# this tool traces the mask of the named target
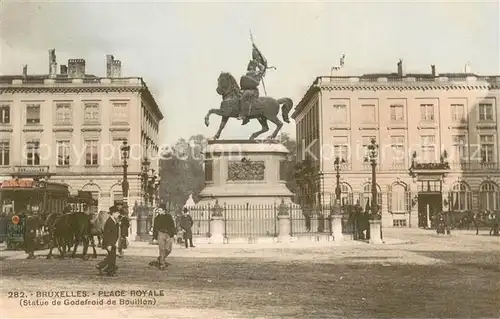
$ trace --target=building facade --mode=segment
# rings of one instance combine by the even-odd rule
[[[42,175],[51,174],[50,180],[68,184],[72,193],[76,195],[80,191],[89,191],[98,202],[98,210],[107,210],[114,202],[123,200],[121,185],[123,173],[123,164],[121,150],[122,141],[127,140],[131,148],[128,162],[129,204],[141,200],[141,162],[144,157],[155,159],[158,153],[158,139],[159,125],[163,117],[157,103],[141,77],[121,77],[121,63],[111,55],[106,56],[106,77],[99,77],[85,73],[85,59],[69,59],[67,65],[61,65],[58,74],[55,50],[49,50],[49,73],[42,75],[30,75],[25,65],[21,75],[0,75],[0,177],[4,179],[10,178],[18,172],[31,172],[33,176],[38,173]],[[150,169],[157,169],[157,160],[150,160]]]
[[[403,74],[402,64],[400,60],[397,73],[318,77],[297,106],[292,116],[296,120],[297,156],[299,163],[309,163],[314,173],[310,184],[301,188],[301,198],[309,198],[316,202],[328,202],[335,198],[336,176],[335,157],[342,159],[339,169],[343,203],[357,203],[364,205],[371,199],[371,167],[367,152],[367,146],[373,138],[379,146],[376,170],[378,201],[382,208],[383,227],[427,227],[428,210],[435,211],[444,210],[463,211],[480,209],[491,210],[500,210],[500,156],[499,151],[500,135],[498,125],[500,118],[498,103],[500,96],[500,76],[481,76],[470,73],[436,74],[434,65],[430,74]],[[420,163],[421,173],[410,177],[409,170],[413,163]],[[449,169],[444,164],[449,164]]]

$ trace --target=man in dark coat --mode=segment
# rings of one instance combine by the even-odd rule
[[[24,242],[25,246],[25,250],[28,255],[27,259],[35,259],[34,252],[36,248],[36,244],[37,230],[39,230],[40,224],[38,214],[34,213],[26,217],[25,222]]]
[[[167,256],[171,253],[173,245],[173,238],[175,234],[176,230],[175,223],[171,215],[166,212],[166,206],[163,202],[159,207],[159,212],[157,216],[154,221],[153,234],[153,239],[158,241],[159,250],[158,267],[161,269],[165,269],[165,260]]]
[[[121,210],[120,208],[120,218],[119,222],[120,232],[120,236],[118,244],[118,247],[119,257],[123,257],[123,250],[127,248],[127,238],[130,224],[127,212],[123,207]]]
[[[116,206],[110,206],[110,217],[106,220],[102,237],[102,246],[107,250],[107,255],[103,261],[99,262],[95,267],[99,270],[105,270],[108,276],[114,276],[118,268],[116,265],[116,244],[118,240],[119,234],[119,222],[118,224],[119,211]]]
[[[181,218],[180,225],[183,231],[183,237],[186,249],[187,247],[188,249],[188,239],[189,241],[189,246],[194,248],[192,237],[192,232],[193,220],[191,216],[189,214],[189,210],[186,208],[184,208],[183,213],[184,213],[182,217]]]

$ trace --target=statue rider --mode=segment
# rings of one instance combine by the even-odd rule
[[[251,103],[259,97],[259,92],[258,87],[263,77],[265,71],[265,67],[255,59],[251,59],[247,67],[247,73],[241,77],[240,81],[240,85],[242,92],[240,103],[240,113],[238,119],[243,119],[242,125],[248,124],[249,120],[249,116],[251,112]]]

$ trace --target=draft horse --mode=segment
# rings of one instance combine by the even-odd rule
[[[277,118],[281,105],[281,110],[283,119],[286,123],[290,123],[289,117],[289,113],[292,109],[293,103],[291,99],[286,97],[278,99],[266,96],[257,98],[251,102],[249,118],[258,120],[262,127],[260,131],[255,132],[250,136],[250,140],[253,140],[263,133],[269,131],[267,120],[277,125],[275,131],[266,139],[274,139],[282,128],[283,122]],[[229,118],[238,118],[242,94],[238,84],[234,77],[229,73],[222,72],[218,79],[217,93],[222,96],[222,101],[219,109],[210,109],[205,117],[205,126],[209,126],[209,119],[211,114],[215,114],[221,117],[221,122],[218,130],[213,138],[218,140]]]
[[[46,259],[50,259],[52,256],[52,251],[56,243],[59,247],[63,247],[61,254],[64,258],[67,243],[73,243],[73,249],[71,257],[74,258],[76,255],[76,250],[81,242],[83,245],[83,251],[82,258],[85,260],[89,259],[87,254],[89,243],[92,242],[93,252],[95,259],[97,256],[94,243],[91,233],[92,224],[90,216],[82,212],[76,212],[72,213],[64,214],[56,218],[53,227],[53,240],[51,240],[49,251]]]

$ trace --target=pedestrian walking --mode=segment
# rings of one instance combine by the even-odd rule
[[[194,248],[192,236],[192,227],[194,223],[192,218],[189,213],[189,210],[185,207],[183,210],[183,215],[181,219],[180,225],[183,231],[183,237],[186,250],[188,247],[188,240],[189,242],[189,247],[190,247]]]
[[[27,259],[34,259],[35,257],[34,253],[36,248],[36,243],[37,231],[39,228],[40,224],[38,216],[35,212],[27,217],[25,213],[22,214],[23,217],[21,219],[25,218],[25,225],[24,237],[25,251],[28,255]]]
[[[118,224],[119,211],[116,206],[110,206],[110,217],[106,220],[102,237],[102,246],[107,250],[107,255],[104,260],[98,263],[96,267],[99,271],[104,270],[108,276],[114,276],[118,268],[116,265],[116,244],[118,240],[119,236],[119,222]]]
[[[128,216],[128,214],[124,208],[120,209],[119,225],[120,229],[120,236],[118,244],[118,249],[119,257],[122,258],[124,254],[124,250],[128,247],[128,244],[127,240],[130,223]]]
[[[165,260],[167,256],[171,253],[173,245],[173,238],[175,234],[176,230],[175,223],[171,215],[166,212],[166,205],[162,202],[159,207],[158,214],[154,221],[153,235],[153,239],[158,241],[159,250],[158,265],[159,269],[165,269]]]

